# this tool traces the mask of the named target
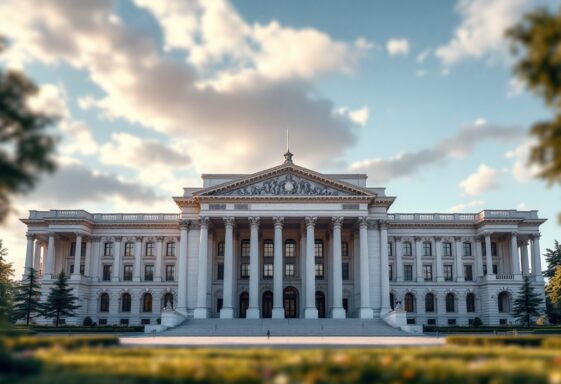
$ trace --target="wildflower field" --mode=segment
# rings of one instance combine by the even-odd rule
[[[28,341],[3,343],[0,359],[0,383],[176,383],[180,382],[195,383],[361,383],[561,383],[561,350],[559,342],[535,344],[531,346],[502,345],[484,346],[470,346],[454,344],[438,347],[343,349],[199,349],[177,348],[131,348],[119,346],[112,338],[83,338],[73,337],[74,341],[57,342],[56,338],[34,342]]]

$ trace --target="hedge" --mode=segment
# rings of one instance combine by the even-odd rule
[[[58,347],[66,349],[72,349],[84,347],[109,346],[118,345],[119,341],[117,337],[111,336],[84,336],[80,337],[74,336],[25,336],[21,337],[0,339],[0,346],[9,351],[15,351],[34,350],[40,348],[47,348]]]
[[[45,333],[69,333],[73,332],[78,333],[100,333],[117,332],[121,333],[138,332],[144,332],[144,326],[94,326],[90,327],[86,326],[64,326],[60,327],[46,326],[33,326],[32,330],[36,332]]]
[[[461,346],[476,346],[480,347],[501,346],[541,347],[548,348],[561,348],[561,338],[555,337],[533,336],[450,336],[446,337],[446,344]]]

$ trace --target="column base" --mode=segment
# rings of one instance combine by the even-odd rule
[[[391,308],[392,307],[381,307],[380,310],[379,316],[382,317],[386,315],[387,314],[392,311]]]
[[[248,308],[246,312],[246,318],[249,319],[259,319],[260,317],[260,312],[259,308]]]
[[[313,307],[314,308],[305,308],[304,317],[306,319],[318,319],[318,312],[317,308]]]
[[[273,308],[272,313],[272,318],[275,319],[284,319],[285,315],[284,310],[284,308]]]
[[[373,319],[374,316],[372,308],[360,308],[359,311],[359,318],[362,319]]]
[[[513,277],[513,279],[519,281],[523,280],[523,279],[522,275],[518,274],[515,274]]]
[[[231,308],[223,308],[221,309],[219,314],[221,319],[232,319],[234,315],[234,313],[233,308],[229,307]]]
[[[195,308],[194,313],[194,319],[204,319],[208,318],[208,308]]]
[[[331,318],[334,319],[345,319],[346,317],[346,313],[344,308],[340,307],[336,308],[332,308],[331,313]]]

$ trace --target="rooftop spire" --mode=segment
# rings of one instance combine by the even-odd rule
[[[284,153],[285,163],[292,163],[292,158],[293,154],[290,152],[289,147],[289,130],[287,127],[286,134],[286,144],[287,150],[285,154]]]

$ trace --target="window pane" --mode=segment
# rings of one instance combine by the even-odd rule
[[[174,242],[168,242],[166,248],[166,256],[168,256],[172,257],[176,255],[176,243]]]
[[[315,257],[317,258],[321,258],[324,256],[323,249],[323,241],[321,240],[316,239],[315,242]]]
[[[285,276],[287,277],[291,277],[295,276],[295,265],[292,263],[286,263],[285,266]]]
[[[104,245],[104,256],[112,256],[113,254],[113,243],[109,242],[106,242]]]
[[[112,270],[112,266],[110,265],[103,265],[103,281],[109,281],[111,280]]]
[[[453,270],[452,265],[444,265],[444,279],[447,281],[452,281],[453,279]]]
[[[166,281],[174,281],[175,273],[175,265],[166,265]]]
[[[147,281],[153,281],[153,274],[154,266],[152,265],[145,265],[145,276],[144,280]]]
[[[285,243],[285,257],[295,257],[295,250],[296,244],[294,240],[287,240]]]
[[[473,276],[472,265],[464,265],[464,277],[465,281],[473,281]]]
[[[123,276],[123,280],[128,281],[132,281],[133,267],[134,266],[126,264],[128,265],[124,265]]]
[[[463,256],[472,256],[471,247],[471,243],[467,242],[464,242],[463,245]]]
[[[154,256],[154,244],[153,242],[149,242],[147,243],[146,244],[146,249],[145,256]]]
[[[347,257],[349,256],[349,252],[348,243],[346,242],[342,242],[341,246],[342,254],[343,257]]]
[[[217,252],[217,256],[224,256],[224,242],[218,242]]]
[[[269,263],[265,263],[263,267],[263,277],[266,278],[272,278],[273,276],[273,264]]]
[[[249,278],[249,264],[247,263],[242,263],[241,266],[241,271],[240,275],[242,279],[246,279]]]
[[[218,263],[217,266],[217,280],[224,280],[224,264],[222,263]]]
[[[349,263],[342,263],[342,279],[344,280],[348,280],[350,279],[349,272]]]
[[[242,240],[241,247],[241,256],[244,257],[249,257],[250,255],[250,241],[248,240]]]
[[[135,245],[131,242],[127,242],[126,244],[125,242],[125,249],[124,256],[130,257],[134,255],[133,246]]]
[[[413,279],[413,266],[411,265],[404,265],[404,280],[407,281],[412,281]]]
[[[315,275],[316,279],[323,279],[324,277],[324,264],[322,263],[316,263],[315,266]]]
[[[274,251],[274,244],[272,240],[265,240],[263,246],[263,256],[266,257],[273,257]]]

